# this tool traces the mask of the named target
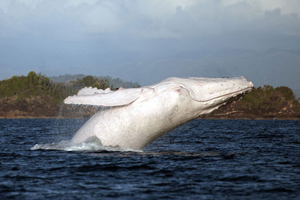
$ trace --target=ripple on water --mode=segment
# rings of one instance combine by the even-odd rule
[[[239,120],[196,120],[188,123],[153,142],[140,152],[104,147],[98,142],[94,140],[79,144],[70,144],[73,133],[69,132],[76,121],[68,120],[45,120],[0,120],[0,143],[1,147],[0,156],[0,193],[1,199],[74,199],[78,198],[93,199],[110,199],[114,198],[123,199],[296,199],[300,197],[300,164],[300,136],[300,124],[296,121],[275,121]]]

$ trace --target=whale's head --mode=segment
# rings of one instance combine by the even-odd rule
[[[223,105],[233,100],[240,98],[247,93],[251,91],[253,87],[253,83],[249,81],[244,77],[224,78],[202,78],[194,77],[190,78],[170,78],[163,81],[161,85],[169,84],[173,83],[176,88],[182,88],[176,91],[182,92],[182,96],[186,96],[187,98],[186,104],[189,104],[191,112],[195,112],[197,116],[209,113]]]

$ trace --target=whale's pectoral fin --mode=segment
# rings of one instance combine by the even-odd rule
[[[127,105],[133,102],[137,99],[138,99],[140,95],[143,91],[145,89],[139,88],[132,88],[130,89],[122,89],[115,91],[111,91],[106,93],[102,93],[96,92],[94,94],[88,93],[90,94],[82,94],[79,90],[78,95],[76,95],[67,97],[64,101],[65,104],[77,104],[86,105],[107,106],[120,106]]]

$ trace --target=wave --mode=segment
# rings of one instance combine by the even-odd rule
[[[102,145],[100,140],[96,137],[89,137],[85,142],[72,144],[70,140],[63,140],[57,143],[36,144],[32,147],[31,146],[31,150],[54,150],[73,151],[91,151],[95,152],[104,151],[132,151],[137,152],[136,150],[122,148],[117,146],[112,147],[110,146],[104,146]],[[143,151],[138,151],[138,152],[142,152]]]

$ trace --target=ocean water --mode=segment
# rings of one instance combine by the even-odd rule
[[[292,199],[300,199],[300,121],[254,120],[194,120],[176,129],[153,142],[140,152],[126,151],[104,148],[93,142],[72,146],[69,141],[79,127],[83,124],[85,120],[67,119],[0,119],[0,199],[165,199]]]

